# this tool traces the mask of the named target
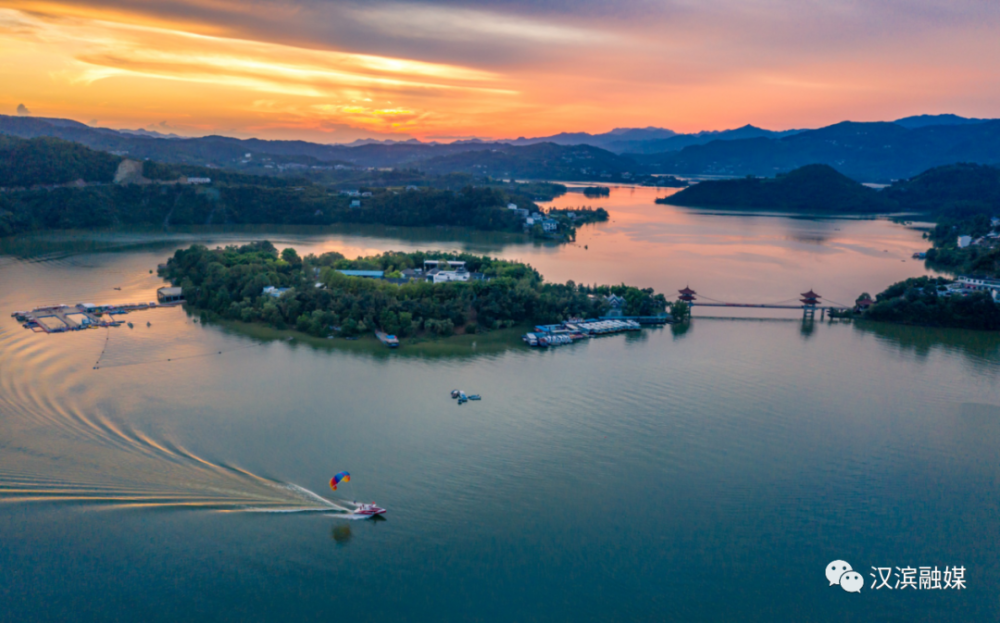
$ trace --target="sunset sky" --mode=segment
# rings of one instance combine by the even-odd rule
[[[511,138],[569,131],[605,132],[616,127],[660,126],[683,132],[730,128],[749,123],[773,129],[821,126],[843,120],[887,120],[914,114],[949,112],[969,116],[1000,118],[1000,1],[982,0],[685,0],[419,2],[288,0],[91,0],[84,2],[0,0],[0,114],[13,114],[22,102],[34,116],[63,117],[106,127],[147,128],[187,135],[219,134],[339,142],[365,137],[451,140],[464,137]]]

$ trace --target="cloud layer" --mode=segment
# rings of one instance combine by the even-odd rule
[[[136,127],[165,119],[181,131],[343,140],[369,135],[506,137],[578,130],[605,131],[613,127],[659,125],[682,131],[730,127],[748,122],[777,128],[815,126],[844,119],[877,119],[932,112],[1000,117],[1000,37],[1000,4],[983,0],[795,0],[551,1],[438,2],[286,0],[234,1],[97,0],[93,2],[0,0],[0,78],[10,88],[0,96],[0,107],[25,102],[39,115],[73,117]]]

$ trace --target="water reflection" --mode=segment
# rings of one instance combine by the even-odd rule
[[[685,337],[691,330],[693,323],[689,321],[678,323],[670,325],[670,329],[673,339],[677,340]]]
[[[915,356],[919,359],[926,359],[936,351],[941,351],[963,355],[963,360],[980,369],[997,368],[997,363],[1000,358],[1000,334],[991,332],[907,326],[873,322],[854,322],[855,331],[874,335],[881,345],[898,353],[904,353]]]
[[[350,522],[346,522],[334,525],[331,531],[331,538],[335,541],[338,546],[343,546],[349,543],[353,536],[351,530]]]

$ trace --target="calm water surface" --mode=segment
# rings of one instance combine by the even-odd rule
[[[615,189],[610,199],[592,200],[569,194],[557,204],[607,206],[613,222],[581,229],[576,246],[550,247],[457,232],[192,232],[181,234],[55,234],[0,242],[0,564],[0,621],[228,621],[376,617],[401,620],[954,621],[993,621],[999,617],[1000,479],[1000,338],[991,334],[764,319],[696,318],[687,330],[658,329],[540,352],[515,345],[499,352],[434,358],[398,352],[354,353],[284,341],[261,341],[196,322],[179,309],[133,313],[134,327],[47,336],[24,331],[8,313],[46,303],[151,300],[160,281],[147,271],[192,240],[215,244],[265,238],[306,251],[340,250],[349,256],[391,249],[465,249],[529,261],[551,280],[633,283],[669,292],[686,284],[721,301],[776,302],[810,288],[841,302],[925,270],[908,256],[923,246],[918,232],[884,221],[802,220],[780,217],[707,214],[651,204],[656,191]],[[965,566],[966,591],[870,591],[871,566]],[[390,508],[387,521],[347,521],[328,512],[326,480],[343,468],[355,476],[341,494]],[[823,568],[833,559],[846,559],[869,580],[858,596],[827,585]],[[447,395],[454,386],[482,394],[483,401],[458,407]]]

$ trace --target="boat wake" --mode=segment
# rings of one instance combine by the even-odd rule
[[[99,391],[91,369],[77,363],[88,351],[99,350],[107,336],[97,332],[80,332],[73,344],[48,340],[43,344],[25,331],[4,332],[0,327],[0,441],[0,503],[39,503],[87,506],[104,509],[144,509],[237,512],[326,513],[346,516],[354,510],[343,502],[328,499],[301,486],[254,473],[248,469],[206,456],[182,445],[168,433],[141,430],[108,396],[115,384]]]

